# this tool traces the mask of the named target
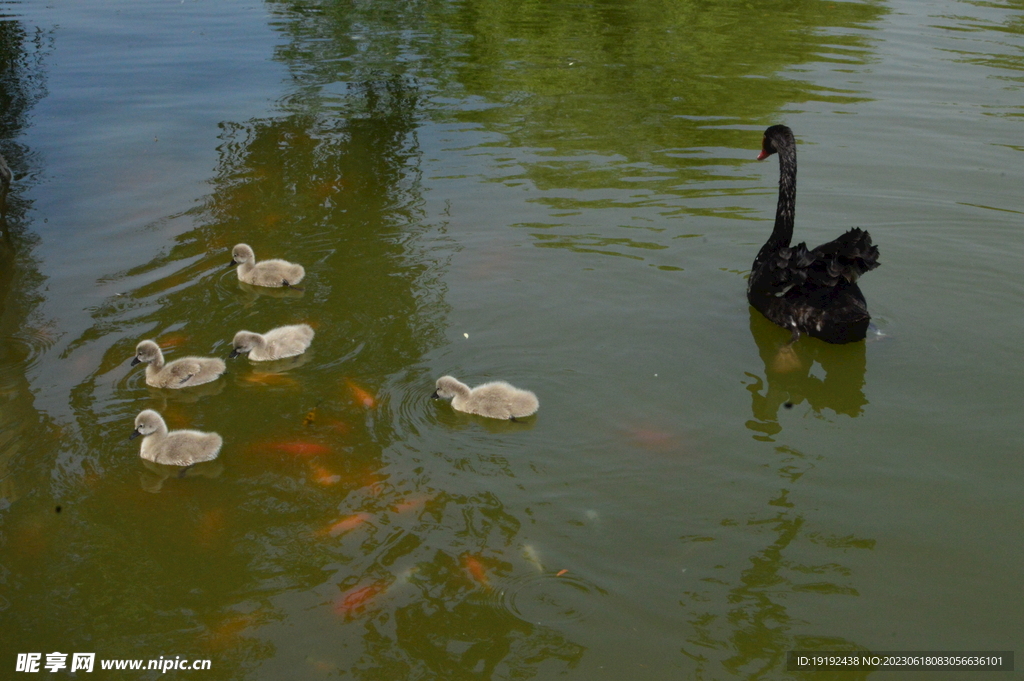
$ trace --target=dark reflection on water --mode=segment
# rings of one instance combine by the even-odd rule
[[[696,663],[694,678],[716,678],[717,669],[724,668],[731,675],[744,678],[777,678],[785,675],[787,652],[793,650],[868,650],[863,646],[837,636],[796,633],[806,629],[806,622],[789,612],[791,607],[801,608],[800,595],[824,598],[859,597],[858,591],[851,585],[851,571],[839,561],[848,549],[874,549],[875,540],[851,536],[842,537],[824,536],[807,528],[808,521],[789,499],[790,489],[782,488],[774,499],[768,499],[766,513],[749,518],[743,523],[730,519],[722,520],[727,532],[739,530],[767,536],[768,542],[747,558],[747,564],[733,582],[724,578],[708,578],[681,603],[692,629],[681,652]],[[779,475],[795,483],[809,466],[804,454],[791,448],[779,447]],[[835,553],[835,562],[808,563],[801,560],[807,543],[825,546]],[[724,599],[730,604],[727,615],[701,607],[704,601],[720,602]],[[866,673],[845,673],[835,678],[866,678]],[[708,538],[696,537],[692,541],[704,541]]]
[[[806,403],[817,417],[822,417],[825,410],[852,417],[858,417],[868,403],[863,391],[866,366],[866,342],[835,345],[805,337],[790,345],[790,333],[772,323],[751,307],[749,311],[751,332],[764,366],[764,379],[751,373],[744,374],[752,380],[745,387],[751,393],[753,418],[746,423],[747,428],[755,432],[754,439],[770,441],[783,430],[778,418],[780,409],[794,409]],[[816,363],[824,375],[818,377]]]
[[[143,489],[150,492],[157,493],[161,491],[165,482],[170,479],[180,479],[200,477],[213,478],[219,477],[224,472],[224,464],[219,461],[212,461],[202,462],[186,468],[155,463],[144,460],[140,460],[141,465],[148,469],[140,474],[140,483]]]
[[[45,280],[39,270],[39,262],[33,251],[39,243],[28,216],[31,204],[22,197],[28,187],[35,184],[38,162],[30,150],[16,140],[31,122],[31,109],[46,92],[45,60],[52,50],[52,35],[20,21],[0,17],[0,150],[15,175],[0,220],[0,511],[4,510],[34,490],[38,490],[36,510],[43,514],[40,528],[51,522],[52,498],[57,494],[48,483],[48,472],[63,432],[51,419],[37,411],[27,373],[56,341],[59,333],[53,320],[41,318],[37,309],[44,296]],[[0,546],[8,547],[19,530],[11,524],[9,516],[0,515]],[[4,563],[0,563],[0,584],[13,587]],[[0,595],[0,613],[6,609],[10,602]],[[32,535],[36,530],[24,529]]]
[[[29,216],[32,205],[22,196],[37,180],[39,161],[28,148],[16,141],[31,122],[31,109],[46,92],[45,60],[52,49],[52,35],[20,21],[0,19],[0,150],[15,174],[0,227],[3,232],[0,242],[0,632],[0,658],[13,661],[17,652],[26,652],[31,644],[52,640],[53,610],[49,603],[67,593],[70,586],[66,581],[56,582],[41,595],[37,585],[52,575],[46,562],[54,553],[54,544],[68,537],[68,528],[76,526],[73,496],[61,482],[66,471],[58,468],[59,453],[72,446],[64,429],[35,407],[36,396],[27,374],[56,341],[56,323],[42,317],[39,308],[45,296],[46,280],[40,272],[40,263],[34,252],[40,241]]]
[[[586,649],[569,641],[554,629],[532,624],[489,602],[476,599],[471,595],[453,598],[439,593],[447,584],[460,579],[460,568],[451,564],[447,556],[439,554],[445,565],[439,566],[415,585],[421,593],[417,600],[395,610],[397,642],[406,655],[410,654],[438,678],[455,679],[492,678],[500,664],[502,676],[533,676],[538,668],[557,661],[569,669],[577,665]],[[378,672],[360,678],[395,678]]]

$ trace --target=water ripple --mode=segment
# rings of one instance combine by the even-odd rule
[[[541,573],[515,577],[495,585],[489,596],[494,605],[507,611],[522,620],[537,624],[550,625],[563,622],[576,622],[588,619],[598,608],[598,598],[605,592],[581,577],[568,573],[559,576],[555,573]]]
[[[4,349],[5,361],[0,364],[0,381],[7,383],[8,374],[17,375],[23,375],[36,366],[49,349],[53,347],[63,334],[56,331],[53,324],[45,324],[40,326],[23,326],[15,334],[3,338],[0,342]]]

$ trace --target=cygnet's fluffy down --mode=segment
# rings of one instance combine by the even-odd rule
[[[169,388],[176,389],[204,384],[216,380],[226,369],[225,362],[218,358],[184,357],[165,364],[161,348],[153,340],[144,340],[137,345],[136,354],[131,363],[132,367],[141,362],[148,363],[146,370],[146,381],[148,385],[159,388]]]
[[[237,266],[237,274],[240,281],[253,285],[269,287],[280,287],[284,286],[293,287],[303,279],[305,272],[303,266],[279,259],[273,259],[256,262],[254,253],[251,247],[246,244],[242,243],[233,247],[232,254],[232,264]]]
[[[223,441],[219,434],[202,432],[194,430],[179,430],[168,432],[166,424],[160,414],[152,410],[144,410],[138,414],[135,420],[135,429],[129,437],[129,441],[140,435],[144,437],[140,451],[140,457],[154,463],[179,466],[188,466],[217,458]]]
[[[491,418],[513,420],[534,414],[539,409],[539,401],[533,392],[516,388],[505,381],[490,382],[471,388],[451,376],[443,376],[437,380],[432,398],[450,399],[455,410]]]
[[[233,341],[233,349],[228,358],[232,358],[243,353],[248,353],[249,359],[255,361],[270,361],[298,355],[303,353],[309,346],[314,336],[314,331],[308,324],[299,324],[279,327],[262,334],[243,330],[235,334]]]

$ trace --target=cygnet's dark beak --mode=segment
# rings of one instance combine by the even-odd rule
[[[235,262],[234,259],[232,259],[228,266],[228,269],[235,267],[239,264],[236,260]]]
[[[239,350],[235,347],[230,354],[229,353],[228,359],[234,358],[240,354]]]
[[[436,390],[432,393],[431,398],[432,399],[440,399],[440,397],[437,391]]]
[[[142,434],[136,429],[129,435],[128,439],[129,441],[141,435]]]
[[[141,361],[137,356],[132,359],[130,366],[134,366],[141,362]]]

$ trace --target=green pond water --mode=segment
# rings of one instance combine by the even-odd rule
[[[1023,434],[1024,2],[657,1],[515,2],[504,0],[301,2],[42,1],[0,2],[0,151],[15,171],[0,248],[0,678],[255,679],[864,679],[875,672],[789,672],[787,651],[1015,651],[1024,631]],[[863,343],[834,347],[806,337],[779,355],[789,336],[747,306],[746,275],[774,220],[778,165],[755,160],[765,126],[787,123],[800,143],[796,238],[817,245],[856,225],[871,231],[883,265],[860,280],[877,328]],[[271,366],[234,358],[218,382],[182,391],[154,390],[130,361],[139,340],[156,339],[169,356],[228,356],[234,332],[305,322],[317,330],[309,353]],[[225,443],[219,459],[186,472],[145,464],[128,438],[139,410],[157,409],[172,427],[217,431]],[[429,396],[444,373],[473,385],[500,378],[537,393],[540,413],[517,424],[464,415]],[[235,243],[306,266],[305,291],[247,288],[226,265]],[[24,654],[96,653],[95,672],[17,672]],[[205,671],[102,671],[102,659],[209,659]]]

